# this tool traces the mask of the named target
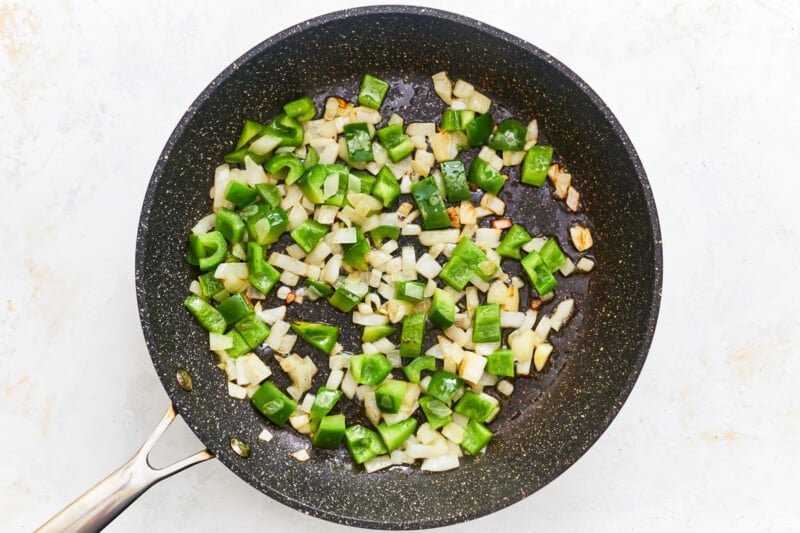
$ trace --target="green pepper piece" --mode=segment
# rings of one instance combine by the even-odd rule
[[[314,323],[303,321],[294,321],[291,325],[292,330],[302,339],[325,353],[329,354],[338,340],[339,332],[339,327],[330,325]]]
[[[280,191],[275,184],[260,183],[255,186],[257,192],[261,198],[273,208],[279,207],[282,199]]]
[[[396,240],[399,238],[401,230],[399,226],[378,226],[370,231],[370,236],[375,246],[380,247],[386,239]]]
[[[199,276],[198,279],[204,297],[208,298],[212,298],[218,302],[222,301],[228,297],[228,293],[224,286],[219,279],[215,278],[212,272],[208,272]]]
[[[436,367],[436,361],[434,357],[425,355],[427,356],[422,356],[412,359],[408,364],[403,367],[403,371],[410,383],[419,383],[421,378],[421,372],[424,370],[435,371]]]
[[[414,313],[406,316],[403,318],[399,351],[400,358],[410,358],[420,356],[425,330],[425,313]]]
[[[327,165],[316,164],[308,168],[296,183],[308,200],[315,204],[321,204],[324,200],[323,191],[323,187],[325,180],[328,176]]]
[[[551,236],[545,243],[539,251],[542,260],[552,274],[553,273],[563,267],[566,262],[566,257],[560,248],[556,240]]]
[[[403,125],[399,122],[380,129],[376,132],[380,143],[386,150],[392,162],[396,163],[411,154],[414,148],[413,144],[407,135],[403,131]]]
[[[469,200],[471,197],[471,192],[468,185],[466,175],[465,168],[462,161],[458,159],[447,161],[440,162],[440,168],[446,192],[447,200],[451,202],[458,202],[464,200]]]
[[[228,325],[232,325],[247,316],[253,313],[252,309],[244,298],[240,292],[232,295],[217,306],[217,310],[221,313]]]
[[[202,327],[210,332],[221,334],[226,330],[227,323],[222,314],[210,304],[201,298],[195,295],[191,295],[184,301],[184,305],[191,314],[195,317]]]
[[[520,151],[524,149],[527,129],[524,125],[512,118],[507,118],[502,121],[494,132],[488,146],[495,150]]]
[[[349,162],[366,162],[373,161],[374,157],[372,147],[372,134],[370,127],[367,123],[352,123],[344,125],[343,130]]]
[[[442,130],[450,132],[455,131],[461,131],[475,118],[475,112],[470,110],[459,110],[447,109],[443,111],[440,126]]]
[[[399,182],[392,172],[387,166],[383,166],[376,177],[376,181],[371,193],[372,195],[380,200],[385,208],[390,207],[400,194],[400,186]]]
[[[497,195],[506,182],[505,178],[482,158],[476,157],[473,161],[470,170],[469,177],[469,181],[485,191]]]
[[[434,326],[441,330],[445,330],[454,324],[456,307],[455,304],[455,299],[452,294],[442,289],[436,288],[431,301],[431,305],[428,311],[428,318]]]
[[[225,334],[226,337],[230,338],[232,342],[232,346],[224,351],[228,357],[237,358],[251,351],[251,349],[248,345],[247,342],[240,332],[235,329],[232,329]]]
[[[265,381],[253,395],[251,401],[255,408],[270,420],[277,425],[284,425],[297,407],[296,403],[279,389],[271,381]]]
[[[452,422],[452,410],[444,403],[440,400],[431,396],[425,395],[419,398],[419,403],[431,429],[435,430],[444,426]]]
[[[520,250],[523,245],[532,240],[531,236],[520,224],[513,224],[506,233],[496,250],[499,256],[512,258],[520,260],[521,256]]]
[[[244,184],[231,180],[226,187],[225,195],[225,199],[229,201],[239,208],[241,208],[253,202],[257,195],[256,191]]]
[[[463,291],[474,273],[472,266],[466,263],[460,256],[452,255],[439,274],[440,279],[453,288],[459,291]]]
[[[413,302],[419,302],[423,300],[426,283],[419,281],[398,281],[395,285],[395,298],[399,300]]]
[[[397,329],[393,326],[389,325],[377,325],[373,326],[365,326],[361,338],[362,342],[369,343],[374,342],[382,338],[384,338],[392,334]]]
[[[270,334],[270,330],[269,326],[253,314],[243,318],[236,323],[234,327],[240,334],[251,351],[263,343]]]
[[[317,151],[313,147],[309,145],[306,152],[306,157],[304,161],[304,165],[305,169],[311,168],[313,166],[319,164],[319,155]]]
[[[476,117],[466,125],[465,130],[470,146],[475,147],[485,144],[492,132],[493,126],[493,120],[489,112]]]
[[[352,375],[356,383],[370,385],[378,385],[388,376],[392,369],[392,365],[383,354],[362,354],[351,356],[349,368]]]
[[[269,135],[280,139],[279,146],[289,146],[296,147],[301,146],[304,138],[304,130],[302,124],[295,119],[283,113],[276,116],[262,131],[262,135]]]
[[[220,207],[216,214],[215,227],[225,238],[229,242],[233,244],[239,243],[243,240],[246,229],[246,225],[239,215],[232,211],[224,207]]]
[[[324,236],[329,232],[330,227],[310,219],[304,221],[289,233],[292,238],[305,253],[310,253]]]
[[[449,228],[451,224],[445,203],[436,184],[432,178],[426,178],[419,181],[411,186],[411,192],[422,216],[424,228],[427,230]]]
[[[250,284],[257,290],[264,294],[268,294],[280,278],[280,272],[264,260],[264,253],[263,248],[257,243],[251,241],[247,243],[247,255],[248,269],[250,274],[249,279]]]
[[[484,281],[490,281],[499,268],[497,264],[493,263],[475,242],[468,238],[462,237],[457,244],[452,253],[452,257],[458,257],[468,264]]]
[[[310,418],[318,420],[330,412],[342,396],[342,391],[337,389],[333,389],[325,387],[320,387],[317,391],[314,401],[310,410]]]
[[[557,285],[557,281],[547,266],[542,259],[539,253],[533,249],[526,257],[522,259],[520,263],[527,276],[540,296],[548,293],[554,289]]]
[[[502,336],[500,324],[500,305],[496,304],[490,304],[480,305],[476,307],[472,333],[472,339],[474,343],[493,342],[501,341]]]
[[[373,188],[376,181],[375,177],[371,175],[362,173],[351,173],[349,179],[349,192],[353,192],[367,194],[371,194]],[[354,190],[353,185],[353,180],[355,179],[359,182],[359,186],[357,190]]]
[[[264,126],[257,122],[250,120],[245,120],[237,143],[235,147],[235,151],[249,144],[257,136]]]
[[[463,386],[463,379],[450,372],[444,371],[436,371],[433,375],[427,387],[426,394],[448,405],[449,405],[453,397]]]
[[[500,410],[499,400],[485,393],[478,394],[471,390],[467,390],[453,408],[455,412],[463,415],[480,422],[491,422]]]
[[[389,380],[380,385],[375,391],[376,402],[380,411],[386,413],[395,414],[399,412],[403,399],[408,389],[408,382],[400,380]]]
[[[390,425],[383,422],[379,423],[377,427],[378,432],[386,447],[389,452],[393,451],[398,448],[413,434],[417,427],[417,420],[411,417]]]
[[[328,165],[325,165],[326,173],[326,178],[332,174],[338,175],[339,179],[337,192],[332,196],[322,201],[326,205],[333,205],[339,207],[343,207],[345,203],[347,191],[349,186],[349,169],[345,165],[335,164]]]
[[[313,446],[318,448],[331,449],[335,449],[339,447],[344,437],[346,428],[345,423],[345,416],[341,414],[331,415],[322,417],[315,431],[311,440]]]
[[[476,455],[482,451],[491,439],[493,435],[490,429],[485,425],[475,420],[471,419],[468,423],[461,444],[463,449],[472,455]]]
[[[220,231],[215,230],[213,231],[199,235],[194,235],[189,236],[190,254],[194,253],[199,267],[202,271],[207,271],[214,268],[224,261],[227,253],[228,247],[227,241]]]
[[[357,98],[359,104],[375,109],[379,109],[389,88],[389,84],[369,74],[365,74],[363,78]]]
[[[248,146],[244,146],[240,148],[228,153],[224,155],[223,160],[227,163],[234,163],[243,164],[245,156],[249,155],[249,150]]]
[[[350,312],[357,304],[361,302],[368,292],[370,287],[367,284],[349,279],[345,279],[336,289],[333,294],[328,300],[331,305],[343,312]]]
[[[366,255],[370,250],[369,244],[364,237],[360,229],[357,226],[357,242],[343,247],[346,249],[342,258],[343,263],[348,265],[359,271],[369,271],[369,266],[366,260]]]
[[[265,201],[249,205],[240,211],[240,216],[244,219],[250,240],[254,241],[261,245],[271,244],[277,241],[288,227],[288,215],[281,207],[271,208]]]
[[[302,161],[292,153],[284,152],[273,155],[263,164],[265,171],[271,174],[280,176],[283,170],[287,170],[285,177],[285,182],[287,185],[295,183],[305,172],[305,168]]]
[[[308,289],[309,294],[313,300],[329,296],[333,292],[333,288],[329,285],[325,283],[312,280],[306,278],[305,284]]]
[[[345,444],[353,459],[356,464],[360,464],[379,455],[389,453],[382,440],[377,433],[361,425],[356,424],[345,429]]]
[[[513,377],[515,374],[514,355],[512,350],[508,349],[501,349],[490,354],[487,358],[486,372],[491,375]]]
[[[317,111],[313,99],[307,96],[304,96],[300,98],[286,103],[283,107],[284,112],[290,117],[295,119],[301,122],[305,122],[314,118]]]
[[[541,187],[544,183],[552,160],[553,148],[548,146],[539,146],[537,145],[530,148],[527,152],[521,167],[521,182],[527,184]]]

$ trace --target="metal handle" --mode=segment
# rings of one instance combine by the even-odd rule
[[[108,476],[64,508],[36,531],[43,533],[70,531],[83,532],[98,532],[106,526],[152,485],[195,464],[211,459],[213,456],[208,450],[204,450],[166,467],[159,469],[153,468],[149,461],[149,454],[161,436],[178,414],[171,404],[162,420],[132,458]]]

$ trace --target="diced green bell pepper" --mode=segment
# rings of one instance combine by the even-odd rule
[[[271,265],[265,261],[263,248],[257,243],[251,241],[247,243],[247,258],[249,274],[249,281],[252,287],[264,294],[268,294],[280,278],[280,272]]]
[[[452,255],[444,266],[439,275],[440,279],[453,288],[459,291],[463,291],[474,273],[473,267],[458,256]]]
[[[391,226],[383,225],[375,228],[370,231],[370,236],[375,246],[380,247],[386,239],[396,240],[400,237],[401,228],[398,226]]]
[[[239,243],[243,240],[246,229],[246,225],[240,216],[233,211],[223,207],[219,207],[216,214],[215,227],[225,238],[229,242],[233,244]]]
[[[345,431],[345,444],[353,459],[356,464],[361,464],[368,460],[380,455],[388,453],[387,449],[379,435],[373,431],[361,425],[357,424],[347,428]]]
[[[291,325],[292,330],[302,339],[323,352],[329,354],[338,340],[339,332],[339,327],[325,324],[321,324],[302,321],[294,321]]]
[[[550,237],[538,252],[543,262],[547,266],[551,273],[553,273],[563,267],[566,262],[566,257],[560,248],[558,242],[552,237]]]
[[[480,422],[489,422],[494,419],[500,409],[499,401],[495,398],[485,393],[478,394],[471,390],[467,390],[453,408],[455,412],[463,415]]]
[[[229,201],[239,208],[244,207],[254,201],[257,195],[255,190],[237,181],[231,180],[228,184],[225,191],[225,199]]]
[[[342,312],[350,312],[357,304],[361,302],[368,292],[370,287],[367,284],[346,279],[337,287],[332,296],[328,300],[331,305]]]
[[[463,379],[453,373],[445,371],[438,371],[433,374],[426,390],[426,394],[448,405],[449,405],[453,397],[463,386]]]
[[[502,188],[507,180],[500,173],[490,166],[488,162],[481,158],[477,157],[472,162],[469,174],[469,181],[485,191],[497,195]]]
[[[307,219],[289,233],[292,238],[305,253],[310,253],[324,236],[329,232],[329,226],[320,223],[311,219]]]
[[[283,113],[276,116],[262,131],[262,135],[268,135],[276,137],[280,139],[280,146],[289,146],[296,147],[301,146],[304,138],[304,130],[302,124],[297,120]]]
[[[502,121],[494,132],[488,146],[495,150],[520,151],[524,149],[527,130],[526,126],[516,120],[511,118],[507,118]]]
[[[318,448],[329,449],[335,449],[340,446],[345,434],[346,429],[345,420],[345,416],[341,414],[335,415],[328,415],[321,418],[311,440],[313,446]]]
[[[485,144],[492,132],[493,126],[493,120],[489,112],[476,117],[466,125],[465,130],[470,146],[475,147]]]
[[[455,131],[463,131],[469,123],[475,118],[475,112],[470,110],[459,110],[447,109],[443,111],[440,126],[442,130],[450,132]]]
[[[474,343],[493,342],[497,342],[501,340],[502,336],[500,324],[500,305],[496,304],[490,304],[480,305],[475,308],[475,314],[473,322],[472,339]]]
[[[351,356],[349,368],[352,375],[356,383],[370,385],[379,385],[388,375],[392,369],[392,365],[383,354],[362,354]]]
[[[234,327],[240,334],[251,351],[263,343],[270,334],[270,329],[268,325],[258,318],[254,314],[250,314],[237,322]]]
[[[442,289],[436,288],[433,295],[427,316],[431,323],[439,329],[444,330],[448,328],[454,324],[456,307],[455,304],[455,298],[448,292]]]
[[[417,427],[417,420],[411,417],[390,425],[383,422],[378,424],[377,429],[386,447],[389,452],[393,451],[398,448],[413,434]]]
[[[234,324],[243,318],[253,313],[253,310],[244,298],[240,292],[232,295],[218,305],[217,309],[222,315],[229,326]]]
[[[426,283],[419,281],[408,281],[402,280],[395,283],[395,298],[399,300],[413,302],[419,302],[423,300]]]
[[[324,387],[320,387],[317,391],[314,401],[310,410],[310,418],[318,420],[330,412],[339,400],[343,394],[341,390]]]
[[[490,375],[511,377],[515,376],[514,354],[512,350],[508,349],[500,349],[490,354],[487,358],[486,372]]]
[[[232,346],[224,350],[227,356],[231,358],[237,358],[251,351],[251,349],[245,339],[239,331],[235,329],[231,329],[224,335],[231,340]]]
[[[273,155],[263,165],[266,172],[284,178],[287,185],[295,183],[301,177],[305,171],[304,163],[293,153],[286,152]],[[281,173],[286,170],[285,176]]]
[[[390,380],[381,384],[375,391],[375,396],[377,405],[380,411],[386,413],[394,414],[399,412],[403,399],[408,389],[408,382],[400,380]]]
[[[359,104],[375,109],[379,109],[389,88],[389,83],[369,74],[365,74],[363,78],[357,98]]]
[[[478,455],[485,447],[491,439],[493,435],[490,429],[485,425],[475,420],[471,419],[468,423],[464,433],[463,439],[460,446],[466,451],[472,455]]]
[[[548,293],[557,287],[557,281],[550,270],[544,262],[537,251],[533,250],[527,256],[522,259],[520,263],[527,276],[540,296]]]
[[[197,264],[202,271],[207,271],[214,268],[224,261],[228,250],[228,244],[222,233],[218,229],[210,232],[199,235],[190,234],[189,241],[189,253],[187,257],[190,263]]]
[[[282,208],[278,207],[272,208],[267,202],[257,202],[257,203],[249,205],[240,211],[240,215],[244,220],[248,231],[249,239],[261,245],[271,244],[277,241],[288,227],[288,215]]]
[[[531,235],[526,231],[524,227],[518,224],[513,224],[506,233],[496,250],[499,256],[512,258],[520,260],[521,256],[520,248],[532,239]]]
[[[491,261],[488,257],[475,242],[468,238],[462,237],[457,244],[452,253],[452,257],[458,257],[471,267],[474,272],[485,281],[490,281],[498,269],[498,265]]]
[[[361,338],[362,342],[370,343],[386,337],[392,334],[397,329],[393,326],[389,325],[376,325],[372,326],[365,326]]]
[[[520,178],[522,183],[541,187],[544,183],[552,160],[553,148],[548,146],[541,146],[537,145],[532,147],[528,150],[521,166],[521,173]]]
[[[445,203],[436,184],[432,178],[425,178],[412,185],[411,190],[412,195],[422,215],[423,225],[426,230],[449,228],[451,224]]]
[[[305,122],[314,118],[317,112],[313,99],[307,96],[304,96],[300,98],[286,103],[283,107],[284,112],[290,117],[295,119],[301,122]]]
[[[452,411],[447,404],[438,399],[428,395],[423,395],[419,400],[420,406],[426,418],[431,429],[435,430],[452,422]]]
[[[348,265],[359,271],[369,271],[369,266],[366,260],[366,255],[370,250],[370,246],[360,229],[361,228],[356,227],[357,233],[357,241],[353,244],[342,246],[345,250],[342,259],[343,263]]]
[[[265,381],[256,391],[250,399],[255,408],[275,424],[280,426],[286,423],[291,415],[297,407],[296,403],[279,389],[270,381]]]
[[[447,161],[440,162],[440,168],[446,192],[447,200],[451,202],[459,202],[463,200],[469,200],[471,197],[471,192],[468,185],[465,169],[463,162],[458,159]]]
[[[425,313],[412,313],[403,318],[399,351],[400,358],[410,358],[420,356],[425,330]]]
[[[387,166],[383,166],[376,177],[376,181],[372,190],[371,194],[382,202],[385,208],[390,207],[400,194],[401,190],[398,180]]]
[[[280,191],[275,184],[271,184],[261,183],[256,185],[256,190],[260,197],[274,209],[280,205],[282,198]]]
[[[350,173],[349,192],[354,192],[366,194],[371,194],[372,191],[376,182],[376,177],[362,173]],[[354,178],[359,184],[357,190],[354,190],[353,183]]]
[[[374,157],[372,147],[372,131],[367,123],[352,123],[344,125],[343,130],[348,158],[349,162],[366,162],[373,161]]]
[[[199,276],[198,279],[204,297],[213,299],[220,303],[230,295],[219,279],[215,278],[212,272],[208,272]]]
[[[185,306],[189,311],[205,329],[211,332],[220,334],[224,332],[227,326],[227,322],[222,314],[210,304],[198,296],[194,295],[190,295],[184,302]]]
[[[377,130],[377,134],[379,142],[386,150],[392,162],[396,163],[411,154],[414,148],[413,144],[407,135],[403,131],[403,125],[400,123],[396,123]]]
[[[308,289],[310,295],[312,299],[316,299],[323,298],[329,296],[333,292],[333,288],[329,285],[325,283],[312,280],[306,278],[305,284]]]
[[[421,378],[421,373],[423,370],[434,371],[436,370],[436,361],[434,357],[426,355],[414,358],[407,364],[403,367],[403,371],[410,383],[419,383]]]

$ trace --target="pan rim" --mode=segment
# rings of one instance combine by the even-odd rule
[[[145,262],[144,243],[154,197],[165,171],[169,155],[195,115],[221,84],[242,66],[277,44],[299,33],[345,19],[374,15],[412,15],[445,20],[502,40],[549,64],[578,88],[599,112],[622,144],[626,155],[636,172],[652,234],[654,262],[652,298],[638,353],[624,384],[594,431],[582,442],[561,469],[544,478],[542,484],[525,492],[494,500],[488,505],[476,508],[474,512],[456,515],[441,519],[421,519],[411,523],[383,522],[376,520],[343,516],[329,510],[318,508],[269,487],[256,487],[273,499],[300,511],[331,522],[366,528],[413,529],[440,527],[468,521],[490,514],[520,501],[553,481],[584,455],[608,428],[619,413],[640,375],[654,337],[660,306],[663,277],[663,256],[660,226],[652,191],[644,168],[632,143],[619,121],[595,91],[566,65],[534,45],[495,27],[462,15],[434,8],[402,5],[380,5],[359,7],[331,12],[299,23],[273,35],[256,45],[235,60],[211,81],[191,104],[171,133],[155,165],[144,198],[138,226],[135,265],[136,290],[140,321],[147,349],[162,385],[169,394],[170,369],[164,368],[154,354],[158,353],[157,342],[148,322],[148,305],[142,282]],[[220,458],[222,463],[245,482],[252,477],[234,461],[230,461],[201,436],[202,432],[191,412],[180,398],[169,396],[182,417],[204,445]]]

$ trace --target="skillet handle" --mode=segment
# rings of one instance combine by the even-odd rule
[[[131,459],[71,503],[35,531],[42,533],[51,533],[67,531],[86,532],[100,531],[106,526],[152,485],[195,464],[211,459],[213,455],[206,449],[164,468],[156,469],[150,465],[149,454],[161,436],[178,414],[171,404],[160,423]]]

